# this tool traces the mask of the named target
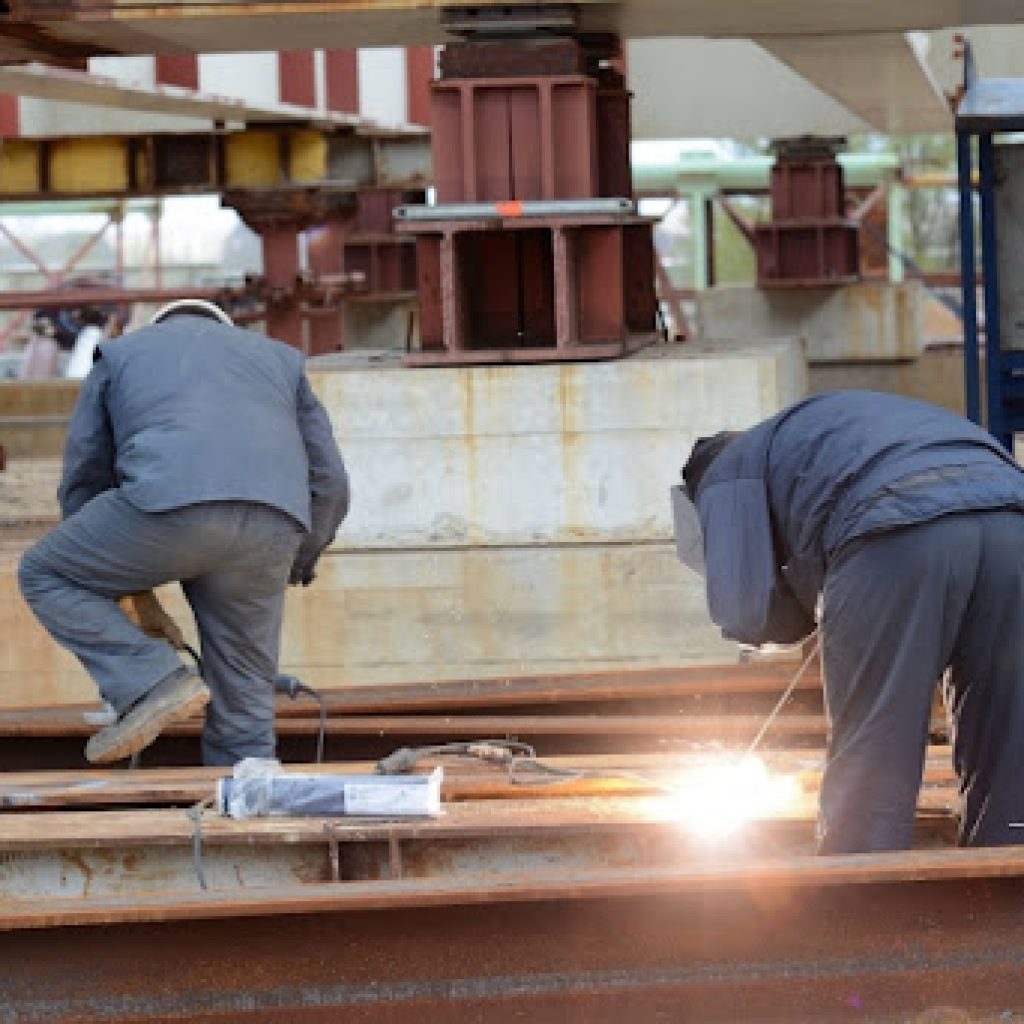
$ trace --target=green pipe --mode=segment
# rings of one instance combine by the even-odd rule
[[[675,141],[635,141],[630,145],[634,187],[638,192],[689,193],[697,189],[704,191],[733,190],[738,191],[767,189],[774,158],[770,156],[723,157],[711,151],[701,152],[692,148],[692,144]],[[899,158],[894,154],[840,153],[837,159],[844,171],[845,184],[849,187],[871,187],[894,179],[899,168]]]

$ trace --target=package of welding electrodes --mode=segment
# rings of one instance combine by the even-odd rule
[[[302,816],[325,817],[341,816],[392,817],[437,817],[441,812],[442,769],[438,766],[428,775],[385,776],[381,775],[306,774],[284,770],[277,760],[251,758],[238,763],[232,776],[217,780],[216,807],[220,814],[237,819],[273,816]]]

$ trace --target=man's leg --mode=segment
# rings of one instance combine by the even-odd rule
[[[203,761],[210,765],[230,765],[245,757],[274,757],[275,752],[273,683],[277,673],[284,593],[301,536],[299,529],[285,514],[259,506],[237,505],[236,541],[231,546],[231,557],[225,564],[183,584],[200,632],[204,679],[212,692],[203,739]]]
[[[927,742],[929,718],[936,685],[949,660],[960,623],[972,591],[981,549],[980,528],[975,517],[953,516],[853,543],[829,566],[825,582],[822,629],[826,705],[832,727],[821,793],[820,848],[823,853],[862,852],[911,847],[915,812]]]
[[[1013,828],[1011,823],[1024,823],[1024,514],[1002,510],[978,516],[982,531],[982,557],[975,590],[953,655],[949,684],[949,704],[952,711],[954,764],[961,781],[961,842],[972,846],[1024,844],[1024,828]]]
[[[169,542],[164,518],[137,511],[116,490],[102,493],[24,553],[19,566],[19,583],[23,596],[41,623],[58,642],[75,654],[96,682],[102,697],[121,714],[162,679],[183,665],[168,643],[147,636],[120,611],[116,598],[176,579],[181,567],[177,544]]]

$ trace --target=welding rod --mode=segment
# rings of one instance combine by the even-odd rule
[[[790,682],[773,708],[769,713],[761,727],[746,751],[745,757],[750,757],[756,750],[770,727],[789,699],[820,649],[820,637],[817,637],[813,647],[800,666]]]

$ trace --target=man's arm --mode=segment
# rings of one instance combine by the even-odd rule
[[[96,495],[117,485],[115,466],[116,456],[114,440],[106,403],[109,380],[106,368],[101,358],[94,366],[82,383],[78,399],[70,420],[64,454],[62,477],[58,492],[63,519],[71,516]]]
[[[708,484],[700,491],[698,502],[704,540],[707,598],[711,616],[726,638],[757,647],[767,643],[794,644],[809,635],[815,627],[814,619],[797,599],[781,574],[774,546],[767,490],[762,479],[748,478]]]
[[[315,564],[323,550],[332,541],[339,526],[347,514],[350,502],[349,479],[326,412],[312,390],[304,373],[299,388],[297,413],[299,425],[307,453],[311,502],[311,528],[309,534],[304,538],[294,563],[289,583],[308,585],[313,580]]]

